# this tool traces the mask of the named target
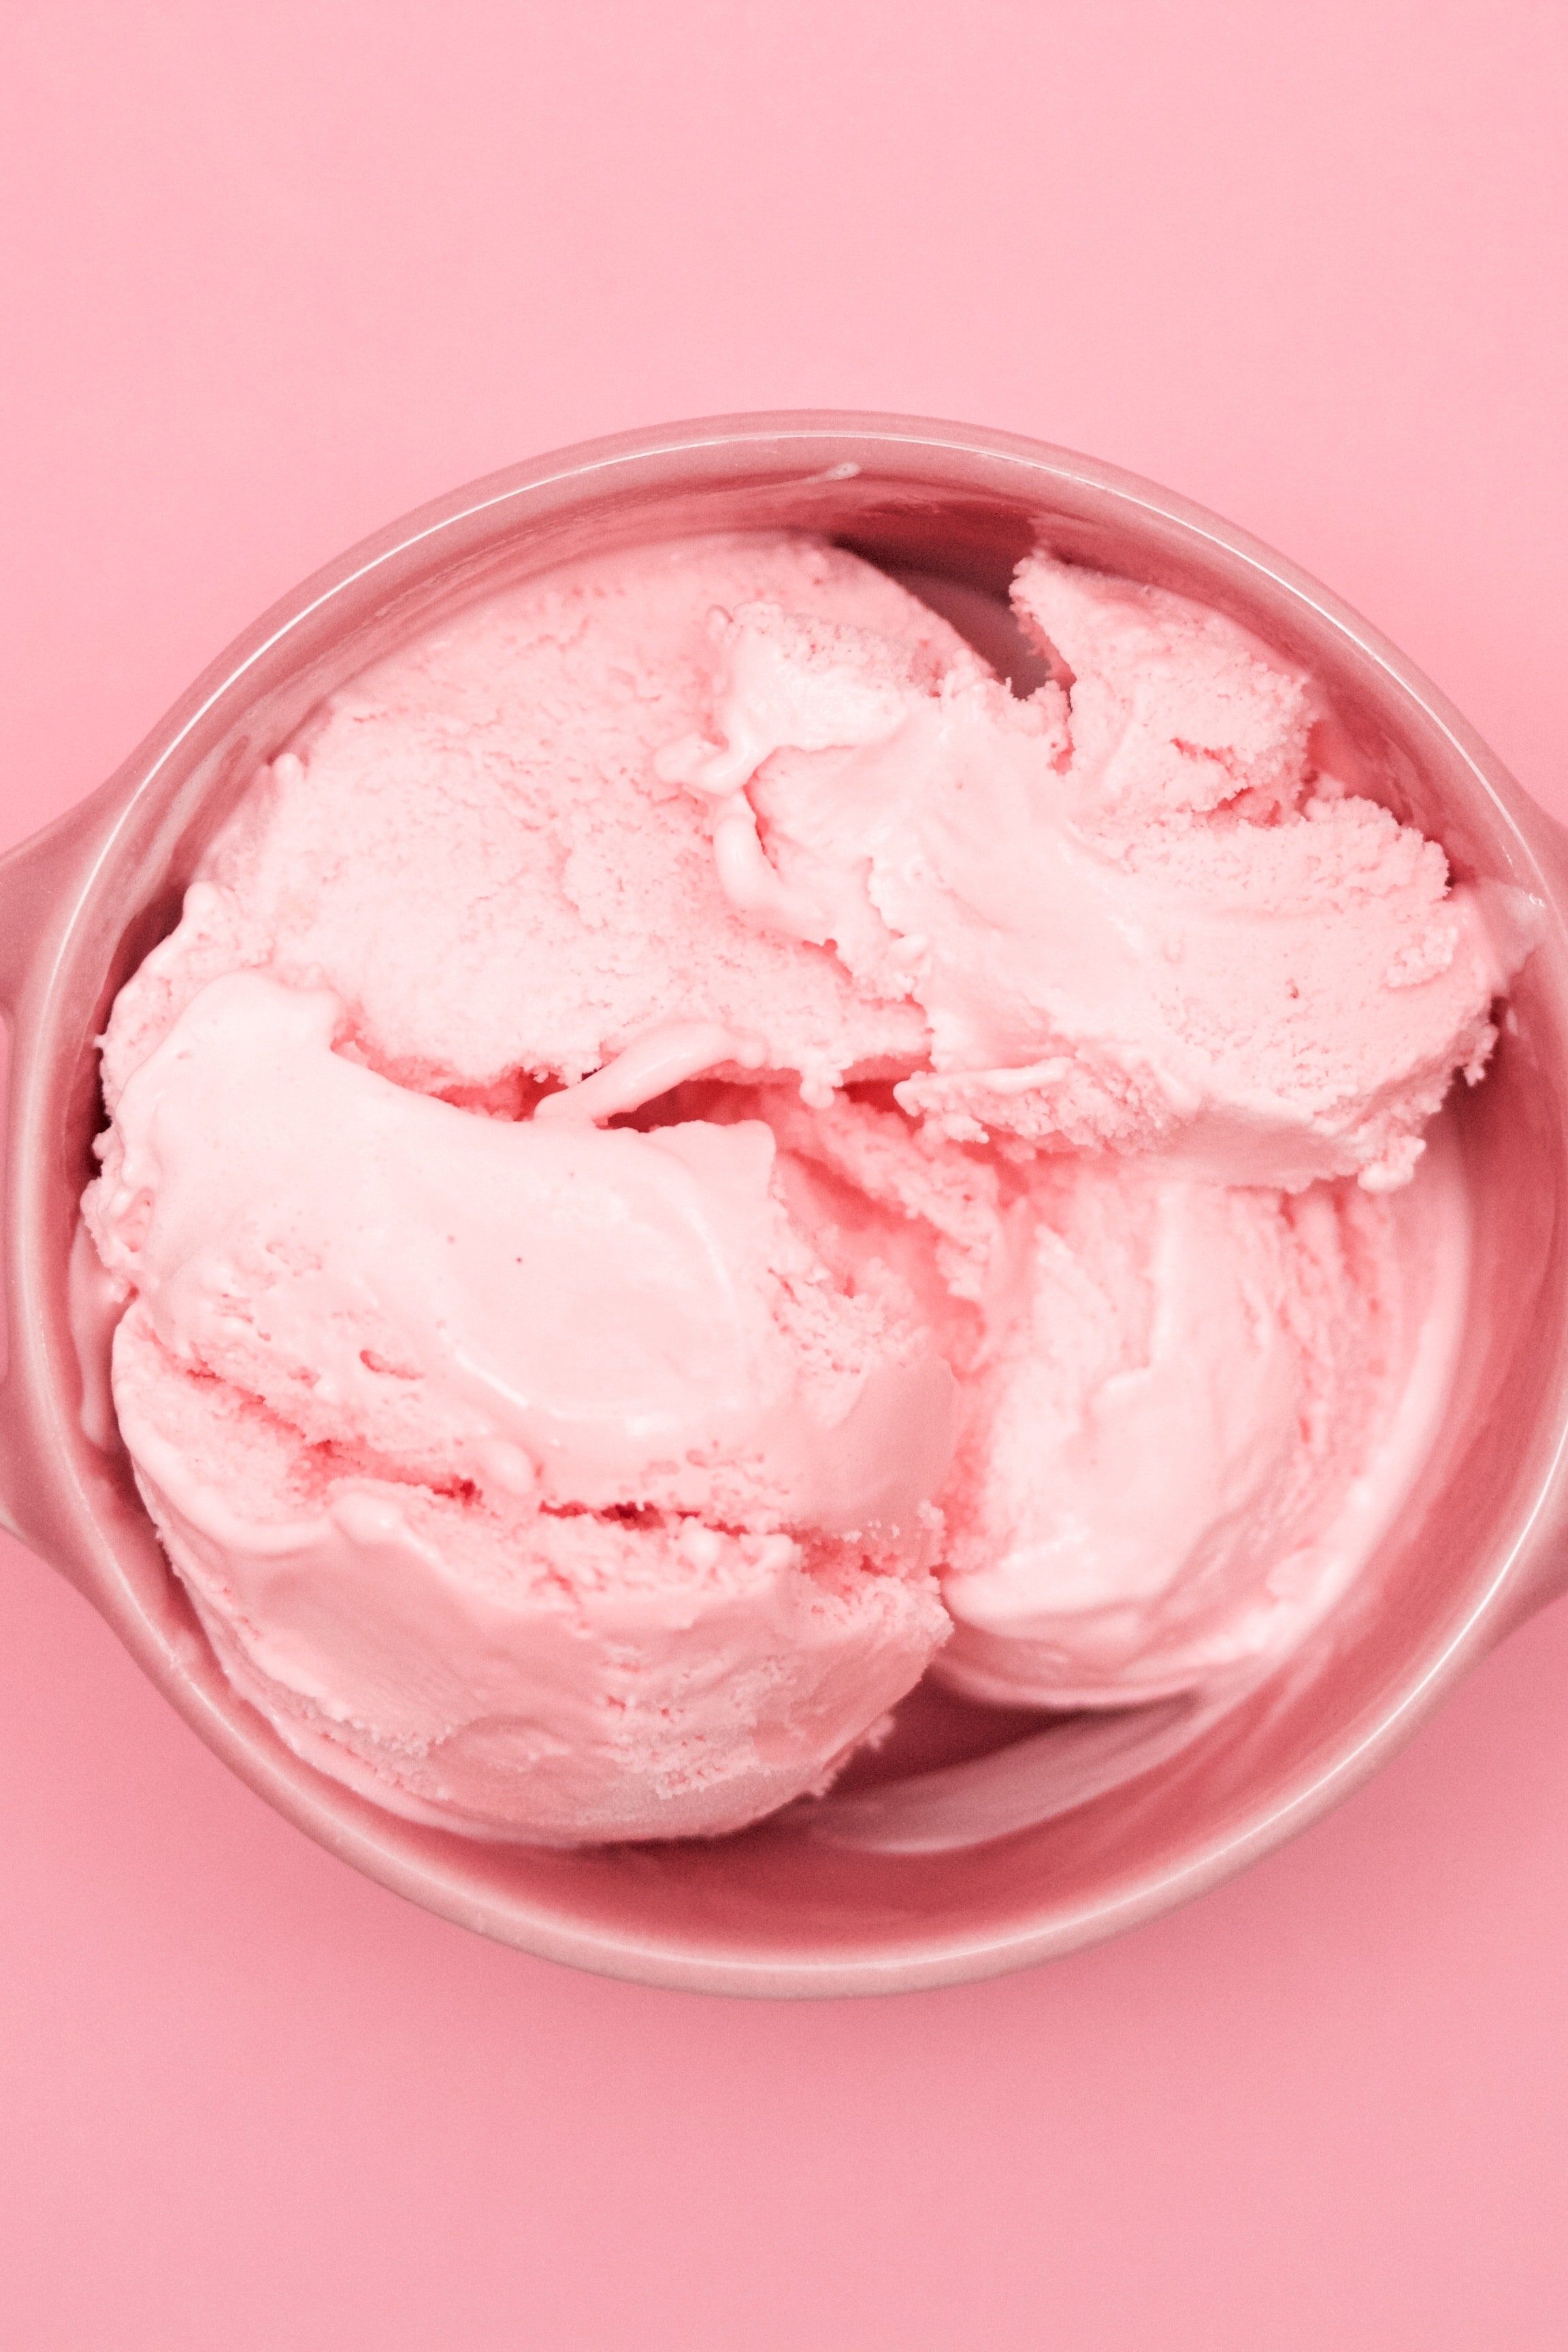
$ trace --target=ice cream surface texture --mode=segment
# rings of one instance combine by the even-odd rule
[[[142,1496],[227,1675],[299,1754],[390,1808],[471,1833],[564,1843],[727,1832],[822,1787],[929,1667],[963,1692],[1015,1705],[1123,1705],[1266,1660],[1289,1644],[1352,1574],[1404,1475],[1417,1366],[1430,1387],[1463,1272],[1463,1204],[1445,1153],[1416,1166],[1450,1080],[1482,1075],[1497,1000],[1530,944],[1527,902],[1450,880],[1442,851],[1317,764],[1331,717],[1311,681],[1206,608],[1037,557],[1019,567],[1015,608],[1053,674],[1018,697],[934,610],[868,562],[809,538],[745,534],[626,550],[543,575],[460,614],[341,689],[258,778],[202,860],[178,924],[120,992],[102,1045],[107,1126],[85,1221],[117,1299],[112,1399]]]

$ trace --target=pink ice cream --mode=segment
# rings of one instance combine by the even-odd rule
[[[1020,566],[1014,596],[1022,622],[1067,663],[1072,680],[1019,702],[974,664],[952,663],[934,680],[880,634],[828,625],[762,601],[715,614],[711,740],[690,737],[658,756],[658,772],[712,800],[715,867],[730,901],[759,931],[831,948],[873,997],[918,1003],[929,1024],[931,1063],[900,1086],[900,1103],[953,1140],[997,1138],[1160,1155],[1210,1180],[1298,1188],[1319,1177],[1352,1174],[1374,1190],[1406,1179],[1456,1067],[1479,1076],[1493,1039],[1489,1011],[1519,957],[1518,919],[1496,891],[1450,887],[1442,850],[1311,765],[1314,691],[1230,624],[1174,596],[1037,560]]]
[[[915,1004],[867,995],[835,956],[768,935],[734,916],[714,874],[706,806],[654,772],[658,750],[706,719],[711,698],[710,611],[758,598],[885,635],[924,677],[973,659],[950,627],[868,564],[807,539],[746,537],[672,543],[575,565],[470,611],[342,689],[258,782],[203,862],[179,926],[121,993],[104,1045],[107,1097],[199,984],[220,972],[264,964],[289,986],[329,986],[344,1004],[362,1055],[403,1085],[513,1113],[531,1100],[533,1078],[579,1079],[662,1022],[700,1019],[765,1037],[776,1063],[826,1087],[865,1073],[900,1074],[924,1056],[926,1024]]]
[[[1418,1351],[1435,1373],[1457,1337],[1464,1213],[1449,1184],[1423,1171],[1420,1202],[1395,1206],[1343,1182],[1289,1194],[1167,1175],[1137,1160],[1108,1164],[1069,1158],[1041,1162],[1017,1214],[1015,1294],[971,1393],[964,1452],[950,1482],[944,1591],[957,1631],[937,1670],[954,1687],[1001,1704],[1123,1705],[1179,1691],[1287,1649],[1352,1570],[1410,1474],[1394,1433]]]
[[[396,1789],[402,1810],[510,1829],[507,1775],[525,1773],[533,1835],[609,1838],[736,1826],[807,1787],[918,1675],[945,1627],[927,1568],[954,1421],[954,1379],[918,1320],[836,1286],[772,1190],[773,1136],[763,1123],[679,1123],[646,1135],[598,1127],[570,1089],[525,1123],[484,1118],[401,1087],[332,1050],[342,1015],[336,998],[240,971],[205,987],[121,1091],[92,1217],[105,1265],[136,1294],[115,1338],[115,1404],[149,1504],[230,1673],[300,1751],[366,1782],[407,1742]]]
[[[809,540],[750,536],[641,548],[562,570],[468,611],[342,689],[263,775],[202,861],[179,924],[121,992],[103,1045],[109,1127],[85,1218],[120,1300],[113,1402],[144,1498],[226,1671],[299,1754],[394,1809],[477,1833],[568,1843],[725,1832],[820,1788],[930,1666],[971,1696],[1014,1704],[1125,1704],[1278,1655],[1344,1585],[1409,1474],[1416,1365],[1431,1381],[1463,1271],[1463,1220],[1442,1155],[1409,1182],[1452,1075],[1481,1076],[1497,997],[1529,945],[1529,908],[1510,894],[1450,885],[1442,852],[1314,764],[1330,718],[1310,683],[1214,613],[1039,559],[1020,567],[1016,602],[1056,675],[1022,700],[925,604],[866,563]]]

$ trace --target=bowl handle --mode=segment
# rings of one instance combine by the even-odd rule
[[[101,818],[90,801],[68,811],[66,815],[0,856],[0,1008],[14,1024],[35,957],[87,848],[100,830]]]
[[[53,948],[107,842],[123,803],[112,783],[0,857],[0,1003],[8,1045],[0,1109],[5,1113],[5,1240],[4,1374],[0,1381],[0,1527],[62,1566],[70,1548],[58,1526],[59,1498],[43,1467],[48,1453],[34,1428],[36,1399],[49,1392],[43,1335],[24,1295],[26,1272],[16,1240],[15,1209],[27,1179],[17,1106],[24,1099],[35,1056],[37,1004],[47,988]]]
[[[1504,1614],[1501,1631],[1507,1633],[1568,1592],[1568,1481],[1559,1470],[1552,1480],[1549,1527],[1535,1539],[1529,1570],[1521,1580],[1511,1606]],[[1516,811],[1557,909],[1568,904],[1568,824],[1521,795],[1522,805]]]
[[[1561,1534],[1523,1580],[1502,1615],[1499,1627],[1500,1640],[1568,1592],[1568,1539]]]

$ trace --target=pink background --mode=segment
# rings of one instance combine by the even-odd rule
[[[16,839],[99,781],[226,638],[305,571],[420,499],[556,442],[698,411],[819,403],[946,413],[1068,442],[1171,482],[1285,548],[1371,614],[1445,685],[1535,793],[1568,814],[1568,449],[1562,139],[1568,44],[1548,0],[1318,0],[1310,7],[942,0],[11,0],[0,37],[5,559],[0,576],[0,837]],[[1240,1882],[1115,1946],[994,1985],[867,2005],[740,2006],[605,1984],[490,1948],[363,1883],[272,1816],[198,1747],[62,1583],[13,1546],[0,1558],[0,2343],[19,2352],[412,2352],[434,2347],[780,2352],[1528,2352],[1568,2338],[1568,1610],[1517,1636],[1394,1767],[1337,1815]]]

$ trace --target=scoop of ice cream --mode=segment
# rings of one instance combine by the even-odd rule
[[[1531,908],[1516,892],[1450,886],[1443,851],[1371,801],[1348,795],[1308,764],[1313,703],[1307,683],[1226,619],[1175,597],[1038,561],[1020,570],[1019,608],[1068,653],[1073,677],[1021,702],[972,665],[923,679],[875,632],[830,631],[758,601],[714,628],[713,741],[670,744],[658,767],[712,804],[714,868],[736,911],[756,929],[832,949],[868,993],[910,996],[930,1023],[930,1068],[906,1077],[899,1099],[958,1141],[1008,1135],[1047,1145],[1158,1153],[1213,1181],[1300,1187],[1321,1176],[1356,1175],[1371,1189],[1405,1181],[1420,1151],[1419,1133],[1458,1070],[1478,1076],[1494,1039],[1489,1009],[1531,939]]]
[[[115,1347],[115,1410],[152,1510],[249,1692],[295,1743],[343,1740],[386,1793],[536,1837],[653,1835],[733,1826],[765,1770],[773,1804],[814,1785],[919,1671],[946,1628],[926,1573],[938,1526],[930,1506],[951,1451],[954,1383],[921,1325],[889,1300],[836,1281],[773,1189],[774,1139],[765,1124],[684,1122],[645,1134],[594,1125],[630,1092],[745,1045],[712,1030],[643,1041],[623,1087],[595,1080],[523,1122],[501,1121],[410,1092],[332,1050],[343,1013],[334,997],[246,972],[210,982],[123,1087],[87,1214],[106,1265],[136,1297]],[[584,1718],[681,1689],[679,1746],[733,1747],[731,1703],[700,1696],[732,1674],[759,1710],[771,1677],[784,1695],[782,1717],[719,1756],[668,1811],[664,1769]],[[690,1651],[691,1681],[658,1664],[670,1642]],[[529,1742],[571,1759],[537,1780]],[[483,1801],[460,1760],[484,1751]],[[549,1793],[563,1773],[574,1791],[574,1817]]]
[[[946,624],[867,562],[811,538],[756,534],[657,543],[562,567],[464,612],[337,690],[254,786],[203,859],[181,923],[121,991],[109,1024],[102,1065],[108,1102],[196,989],[222,971],[263,965],[289,985],[335,992],[367,1060],[409,1086],[515,1112],[531,1098],[531,1078],[583,1076],[660,1022],[699,1018],[763,1034],[778,1069],[803,1071],[819,1089],[855,1071],[904,1073],[925,1057],[925,1023],[913,1003],[868,998],[833,955],[762,931],[737,918],[715,876],[703,809],[654,767],[658,747],[710,728],[710,614],[764,596],[818,622],[896,641],[900,675],[931,678],[974,659]]]
[[[836,1539],[713,1528],[696,1519],[545,1511],[431,1486],[307,1441],[252,1396],[182,1362],[163,1347],[139,1303],[121,1323],[114,1344],[115,1404],[143,1498],[228,1678],[300,1757],[395,1812],[468,1833],[558,1844],[717,1833],[738,1828],[831,1779],[845,1755],[917,1679],[948,1626],[933,1586],[895,1554]]]
[[[1419,1341],[1439,1377],[1452,1299],[1436,1298],[1425,1324],[1409,1259],[1415,1233],[1425,1276],[1449,1276],[1464,1254],[1443,1222],[1457,1213],[1446,1163],[1393,1202],[1341,1182],[1293,1195],[1194,1182],[1133,1161],[1065,1159],[1039,1164],[1013,1214],[1014,1304],[968,1393],[965,1432],[943,1501],[951,1530],[944,1592],[957,1632],[937,1671],[958,1689],[1006,1705],[1122,1705],[1178,1690],[1286,1649],[1363,1556],[1383,1495],[1373,1492]]]

